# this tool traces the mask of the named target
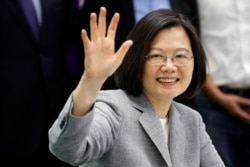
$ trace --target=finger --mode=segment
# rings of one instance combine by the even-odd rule
[[[237,99],[238,101],[241,105],[245,105],[250,106],[250,99],[244,97],[240,97]]]
[[[114,16],[113,16],[109,26],[108,31],[107,37],[113,39],[115,39],[117,29],[120,17],[119,13],[115,13]]]
[[[90,41],[90,40],[87,35],[87,33],[85,29],[84,28],[81,32],[81,36],[84,46],[85,49],[89,47]]]
[[[98,21],[98,26],[99,34],[101,37],[105,37],[106,35],[106,9],[105,7],[101,7],[100,9]]]
[[[90,39],[92,40],[96,40],[98,37],[98,33],[97,22],[97,18],[96,13],[91,13],[90,16]]]
[[[248,113],[244,111],[244,113],[243,111],[240,115],[241,118],[245,123],[250,124],[250,117],[249,113]]]
[[[117,55],[120,59],[121,62],[124,56],[127,52],[130,47],[133,43],[133,41],[132,40],[128,40],[124,42],[121,46],[116,53]]]

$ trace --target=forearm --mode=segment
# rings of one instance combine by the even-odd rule
[[[95,78],[91,78],[86,75],[87,74],[83,74],[80,81],[77,86],[73,93],[73,104],[72,115],[80,117],[81,116],[85,115],[90,110],[94,103],[98,93],[100,90],[102,86],[105,81],[105,79]]]
[[[211,76],[209,75],[208,74],[204,87],[205,92],[209,95],[211,99],[217,103],[221,102],[220,101],[220,99],[222,99],[224,95],[224,93],[219,89],[217,85],[216,86]]]

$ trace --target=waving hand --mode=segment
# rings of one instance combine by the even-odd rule
[[[99,15],[98,24],[97,21],[97,16],[94,12],[90,16],[90,26],[91,30],[90,39],[88,37],[85,30],[82,31],[82,39],[84,44],[85,56],[85,74],[92,78],[93,77],[100,79],[105,79],[114,73],[114,72],[118,67],[122,61],[124,56],[132,42],[133,41],[127,41],[123,43],[119,50],[115,53],[115,36],[119,20],[120,17],[118,13],[115,13],[107,30],[106,29],[106,9],[101,6]]]
[[[115,36],[119,20],[120,17],[118,13],[115,13],[107,30],[106,21],[106,8],[101,7],[98,19],[96,13],[91,13],[90,18],[90,27],[91,33],[89,38],[85,30],[82,30],[82,39],[84,44],[85,58],[85,69],[82,77],[77,87],[73,93],[73,102],[74,106],[72,114],[77,116],[81,116],[87,113],[93,104],[98,93],[102,85],[108,77],[112,75],[122,62],[124,56],[132,44],[132,40],[125,41],[118,50],[119,51],[115,52]]]

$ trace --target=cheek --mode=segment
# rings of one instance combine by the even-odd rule
[[[182,74],[183,79],[189,84],[191,82],[193,75],[192,77],[193,73],[193,68],[194,70],[193,66],[191,66],[187,68],[181,68],[180,70]]]
[[[193,68],[189,69],[187,69],[186,72],[186,76],[190,78],[192,78],[193,72]]]
[[[189,68],[191,69],[187,69],[185,72],[185,77],[188,83],[188,85],[191,81],[193,76],[193,68]]]
[[[142,84],[145,85],[149,85],[149,83],[150,83],[154,80],[156,71],[155,69],[146,65],[145,65],[143,70],[142,79]]]
[[[150,71],[149,70],[145,70],[145,67],[142,75],[142,84],[144,85],[150,81],[151,75]]]

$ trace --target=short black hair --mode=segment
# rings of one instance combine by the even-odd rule
[[[192,24],[190,20],[184,15],[176,11],[169,9],[159,9],[149,13],[142,18],[133,28],[128,35],[127,38],[132,40],[133,44],[128,51],[124,58],[123,62],[116,71],[114,75],[116,84],[118,88],[122,89],[133,95],[138,96],[142,93],[142,87],[141,82],[143,71],[143,66],[146,60],[145,56],[148,52],[152,41],[157,34],[162,30],[168,28],[179,26],[183,27],[189,37],[194,58],[194,68],[191,82],[186,91],[182,95],[186,97],[194,97],[202,88],[205,82],[206,78],[206,56],[203,47],[202,47],[198,33],[196,29]]]

